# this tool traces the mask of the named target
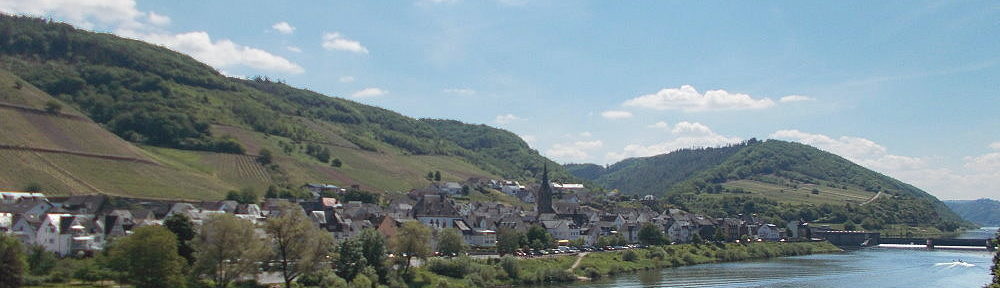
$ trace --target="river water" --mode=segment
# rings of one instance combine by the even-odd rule
[[[992,262],[992,252],[979,251],[871,248],[839,253],[779,258],[757,261],[699,265],[619,275],[613,278],[575,285],[571,287],[848,287],[852,288],[869,287],[981,287],[991,280],[990,269]],[[988,235],[995,233],[994,229]]]

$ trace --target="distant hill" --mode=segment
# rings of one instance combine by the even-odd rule
[[[546,164],[555,179],[575,179],[560,166],[539,154],[511,132],[483,125],[472,125],[450,120],[416,119],[388,110],[292,87],[262,76],[250,80],[225,77],[212,68],[184,54],[144,42],[76,29],[69,25],[28,17],[0,15],[0,66],[8,80],[1,89],[17,91],[0,98],[0,104],[27,105],[44,110],[46,101],[62,102],[63,112],[75,115],[84,122],[63,121],[70,118],[0,107],[0,114],[12,128],[0,136],[0,145],[20,145],[79,150],[87,153],[125,155],[146,160],[152,165],[200,175],[215,184],[158,189],[143,193],[143,185],[93,186],[102,191],[123,195],[158,195],[187,198],[219,198],[226,190],[248,187],[261,191],[272,185],[289,191],[309,181],[346,185],[358,184],[367,189],[383,191],[403,191],[429,184],[424,177],[431,171],[441,171],[443,180],[453,181],[476,177],[501,177],[522,180],[534,179]],[[17,189],[39,181],[52,194],[90,193],[80,185],[55,185],[50,176],[22,177],[35,162],[13,161],[7,177],[0,178],[0,189]],[[68,169],[65,178],[78,178],[88,182],[124,183],[126,178],[141,179],[141,175],[109,173],[97,180]],[[272,163],[257,164],[256,156],[266,150],[274,156]],[[93,165],[78,161],[52,164],[59,167]],[[51,153],[36,149],[32,151],[49,158]],[[334,158],[343,165],[334,168]],[[181,179],[173,179],[173,183],[186,183]]]
[[[760,141],[753,139],[743,143],[719,148],[685,149],[657,156],[627,159],[606,167],[589,164],[571,164],[566,166],[571,173],[609,189],[618,189],[624,194],[668,197],[669,202],[691,210],[720,215],[731,215],[739,213],[763,213],[775,218],[789,219],[797,215],[808,221],[842,222],[850,220],[856,223],[869,220],[869,226],[876,227],[882,224],[939,225],[946,229],[964,222],[933,196],[913,186],[865,168],[836,155],[802,144],[776,140]]]
[[[966,220],[984,226],[996,227],[1000,226],[1000,201],[984,198],[975,200],[947,200],[943,201],[951,210]]]

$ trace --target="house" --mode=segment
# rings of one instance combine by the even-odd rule
[[[564,219],[559,219],[557,220],[545,220],[541,221],[542,227],[546,229],[556,240],[575,240],[582,237],[580,227],[572,221]]]
[[[464,187],[460,184],[456,182],[447,182],[438,187],[439,191],[446,194],[451,195],[456,195],[461,193],[463,188]]]
[[[336,193],[343,193],[347,190],[334,185],[326,184],[314,184],[310,183],[302,186],[302,188],[311,193],[314,198],[318,198],[324,195],[328,195]]]
[[[780,228],[774,224],[764,224],[759,227],[756,234],[758,239],[762,239],[766,241],[777,241],[781,239],[781,233]]]
[[[666,233],[669,239],[674,242],[681,243],[686,243],[691,241],[692,235],[698,231],[697,227],[692,223],[684,218],[679,220],[674,220],[667,230]]]
[[[0,204],[13,204],[23,199],[46,199],[45,195],[41,193],[31,192],[0,192]]]
[[[428,226],[436,229],[455,228],[454,221],[463,220],[462,216],[456,208],[454,201],[438,195],[424,195],[422,199],[415,204],[413,210],[413,215],[415,219]]]

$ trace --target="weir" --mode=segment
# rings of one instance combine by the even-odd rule
[[[819,238],[824,239],[835,245],[843,247],[854,247],[877,246],[883,244],[889,244],[881,247],[900,248],[917,248],[921,247],[929,249],[985,249],[993,252],[995,248],[989,239],[960,239],[938,238],[881,238],[879,233],[862,231],[841,231],[831,230],[829,231],[819,231],[813,232],[813,236]]]

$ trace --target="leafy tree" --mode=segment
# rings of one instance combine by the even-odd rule
[[[240,219],[230,214],[217,214],[209,217],[203,224],[198,235],[194,238],[193,245],[196,259],[194,271],[199,274],[208,275],[218,288],[225,288],[235,280],[247,275],[256,274],[258,266],[257,262],[265,258],[268,251],[264,243],[254,231],[255,227],[251,222]]]
[[[433,177],[435,182],[436,181],[441,181],[441,175],[440,171],[435,171]]]
[[[544,228],[538,225],[532,225],[528,230],[526,234],[527,240],[530,247],[534,249],[540,249],[553,248],[555,245],[555,241],[551,234]]]
[[[437,249],[442,255],[461,255],[467,250],[466,244],[462,236],[458,230],[453,228],[451,228],[440,231]]]
[[[273,251],[273,258],[279,265],[286,288],[290,288],[293,281],[301,275],[317,271],[321,268],[324,261],[328,261],[328,257],[331,253],[330,248],[333,244],[332,236],[318,228],[305,214],[301,207],[290,202],[282,202],[278,208],[280,212],[277,217],[270,218],[265,225],[265,230],[270,237],[270,245]]]
[[[715,241],[726,241],[725,236],[721,228],[717,227],[715,230],[715,231],[713,239]]]
[[[12,288],[21,287],[24,280],[24,274],[27,265],[25,262],[24,251],[19,241],[13,237],[9,236],[5,233],[0,233],[0,288]]]
[[[343,165],[342,161],[338,158],[334,158],[331,162],[331,166],[334,167],[341,167]]]
[[[691,243],[696,244],[703,244],[704,242],[703,238],[701,237],[700,233],[695,233],[693,235],[692,234]]]
[[[856,225],[853,221],[849,220],[847,220],[844,224],[844,230],[852,231],[857,229]]]
[[[527,242],[525,235],[513,229],[504,227],[497,230],[497,251],[500,256],[502,256],[513,253],[522,246],[522,243]]]
[[[278,187],[274,185],[269,185],[269,186],[265,193],[265,198],[270,199],[279,198],[279,196]]]
[[[429,181],[433,181],[434,177],[434,173],[435,172],[431,171],[429,172],[428,173],[426,177],[425,175],[425,179],[427,179]]]
[[[267,165],[273,163],[273,156],[272,152],[268,149],[267,148],[263,148],[259,151],[258,155],[257,160],[260,164]]]
[[[430,228],[417,221],[410,221],[404,223],[397,231],[392,240],[392,246],[397,254],[400,254],[405,260],[402,271],[405,275],[409,269],[412,257],[425,258],[431,255],[431,249],[429,245],[431,234]]]
[[[665,237],[661,229],[655,224],[648,222],[642,223],[642,225],[638,233],[638,237],[640,242],[647,245],[660,245],[664,244]]]
[[[194,263],[194,250],[191,246],[191,240],[195,238],[195,233],[192,222],[184,213],[177,213],[167,217],[164,221],[164,226],[169,230],[176,235],[177,243],[177,251],[180,256],[186,259],[189,265]]]
[[[110,267],[123,273],[121,281],[132,284],[138,287],[180,287],[184,286],[183,270],[185,259],[177,254],[177,237],[165,227],[157,226],[145,226],[135,229],[133,234],[122,238],[115,242],[111,247],[108,254]]]
[[[357,237],[363,248],[363,253],[368,265],[374,268],[377,273],[378,278],[371,280],[385,280],[388,271],[385,265],[387,250],[384,236],[376,230],[371,228],[363,230]]]
[[[57,263],[58,260],[55,253],[47,251],[40,245],[32,245],[28,247],[27,260],[30,274],[35,275],[45,275],[50,273]]]
[[[353,281],[357,275],[358,276],[367,265],[367,261],[364,255],[364,248],[362,243],[355,238],[345,240],[340,246],[339,257],[337,263],[337,275],[347,281]]]

